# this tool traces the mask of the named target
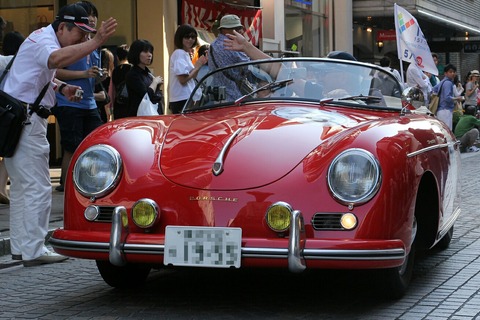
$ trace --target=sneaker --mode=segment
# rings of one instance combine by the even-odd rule
[[[36,266],[44,264],[49,264],[54,263],[61,262],[68,259],[68,257],[49,251],[48,251],[44,253],[44,254],[37,258],[32,260],[24,260],[23,263],[24,267],[29,267]]]
[[[61,184],[54,189],[59,192],[64,192],[64,186]]]
[[[0,204],[10,204],[9,198],[6,196],[2,194],[0,194]]]
[[[467,152],[476,152],[480,151],[480,148],[479,148],[475,146],[470,146],[472,147],[469,147]]]

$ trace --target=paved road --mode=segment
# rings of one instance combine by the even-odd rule
[[[407,320],[428,319],[480,319],[480,216],[478,196],[480,189],[479,154],[462,154],[462,180],[463,198],[462,213],[455,226],[454,236],[449,249],[418,257],[413,280],[408,292],[403,298],[395,301],[386,300],[376,294],[375,274],[370,272],[311,271],[298,275],[279,270],[210,270],[200,269],[156,270],[151,272],[147,284],[140,289],[122,291],[110,288],[100,277],[93,261],[74,259],[59,264],[28,268],[12,264],[8,256],[0,257],[0,293],[0,319],[26,318],[55,319],[258,319],[403,319]]]

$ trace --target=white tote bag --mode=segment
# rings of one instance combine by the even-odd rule
[[[137,112],[137,116],[154,116],[159,115],[158,111],[158,103],[153,104],[150,100],[147,92],[142,99],[139,105]]]

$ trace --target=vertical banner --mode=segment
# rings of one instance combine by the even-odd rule
[[[395,3],[394,6],[395,26],[397,37],[397,53],[399,59],[407,62],[414,63],[423,71],[425,71],[438,76],[438,70],[434,62],[427,42],[416,19],[406,10]]]
[[[235,14],[239,17],[245,29],[245,37],[257,47],[262,37],[262,10],[254,8],[240,8],[224,3],[214,3],[216,2],[206,0],[202,1],[183,0],[181,9],[182,13],[182,24],[189,24],[197,29],[203,29],[212,32],[213,23],[217,20],[219,21],[223,15],[230,14]]]

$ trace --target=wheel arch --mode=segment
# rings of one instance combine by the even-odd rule
[[[439,200],[438,189],[435,177],[431,172],[425,172],[420,181],[416,196],[415,209],[414,215],[415,215],[417,222],[417,232],[416,239],[417,249],[422,250],[428,249],[434,244],[438,230],[439,216]]]

